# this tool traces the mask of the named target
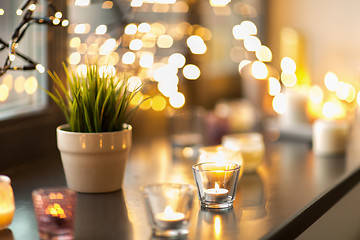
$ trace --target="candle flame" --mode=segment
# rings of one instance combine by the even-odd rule
[[[215,189],[219,189],[219,185],[215,182]]]
[[[170,215],[174,212],[172,208],[171,209],[171,205],[170,207],[169,205],[165,207],[164,212],[165,215]]]

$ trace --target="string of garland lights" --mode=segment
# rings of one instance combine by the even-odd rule
[[[66,27],[69,25],[69,21],[66,19],[62,19],[62,13],[56,8],[51,0],[47,0],[47,4],[49,8],[54,15],[52,16],[38,18],[33,16],[36,9],[36,5],[38,2],[38,0],[25,0],[21,6],[21,7],[17,9],[16,14],[19,16],[23,16],[19,24],[16,28],[9,42],[9,43],[0,38],[0,52],[6,49],[10,50],[5,60],[3,67],[0,67],[0,77],[2,76],[9,70],[17,71],[18,70],[37,70],[42,74],[45,70],[44,66],[27,56],[16,50],[21,40],[25,34],[27,29],[33,24],[47,24],[53,26],[63,25],[61,26]],[[21,58],[28,64],[22,66],[12,66],[13,63],[17,56]]]

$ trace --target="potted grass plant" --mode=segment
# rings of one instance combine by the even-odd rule
[[[131,107],[130,103],[137,91],[141,89],[143,84],[130,91],[127,78],[108,74],[102,74],[96,64],[87,64],[86,74],[78,74],[69,67],[63,64],[66,75],[65,82],[61,80],[55,72],[49,74],[54,83],[54,88],[52,92],[45,90],[62,111],[68,123],[57,127],[57,145],[59,149],[68,187],[78,192],[97,193],[116,191],[122,188],[125,169],[132,141],[132,126],[128,123],[134,115],[141,102],[137,105]]]

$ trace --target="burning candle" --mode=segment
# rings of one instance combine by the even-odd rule
[[[215,187],[213,188],[208,189],[204,191],[205,195],[204,194],[206,202],[207,201],[214,202],[222,202],[227,200],[229,191],[227,189],[223,188],[219,188],[219,186],[216,182],[215,185]]]
[[[11,223],[14,215],[15,207],[13,192],[12,188],[10,184],[10,178],[6,176],[2,175],[0,175],[0,200],[1,198],[0,205],[0,230],[7,228]]]
[[[155,216],[155,221],[157,222],[158,226],[164,229],[176,229],[181,227],[185,219],[185,214],[184,214],[180,212],[174,212],[171,206],[166,206],[164,210],[164,212],[157,213]]]

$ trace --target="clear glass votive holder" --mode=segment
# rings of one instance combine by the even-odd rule
[[[163,184],[153,184],[145,186],[141,188],[144,199],[149,222],[153,230],[153,235],[157,237],[173,238],[182,237],[188,234],[188,229],[195,187],[189,184],[185,184],[165,183]]]
[[[7,228],[11,223],[13,219],[15,208],[15,203],[14,199],[13,190],[11,186],[11,181],[9,177],[4,175],[0,175],[0,230]]]
[[[242,152],[241,153],[244,165],[244,173],[248,173],[255,172],[257,168],[263,161],[265,151],[265,147],[262,134],[255,132],[250,133],[230,134],[222,136],[222,145],[228,148]]]
[[[76,192],[65,187],[56,187],[54,188],[41,188],[37,189],[32,192],[32,196],[35,214],[37,222],[40,239],[58,239],[65,240],[74,239],[73,229],[74,229],[75,212],[77,195]]]
[[[202,207],[206,208],[221,209],[225,209],[232,208],[235,198],[236,194],[237,186],[241,171],[242,166],[235,163],[229,162],[206,162],[196,164],[192,167],[195,180],[198,192],[198,196]]]

